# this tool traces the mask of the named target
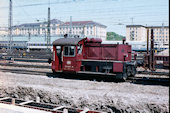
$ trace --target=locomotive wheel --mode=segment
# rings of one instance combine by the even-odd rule
[[[131,76],[132,72],[132,69],[131,68],[133,67],[129,66],[128,65],[127,69],[126,73],[127,71],[127,76]]]
[[[116,75],[116,79],[122,81],[126,81],[128,76],[127,77],[127,73],[121,73]]]
[[[56,71],[54,70],[52,70],[53,74],[56,74]]]
[[[128,76],[127,73],[123,73],[122,76],[122,80],[125,81],[126,81]]]
[[[134,77],[136,74],[136,67],[134,65],[132,68],[131,76]]]

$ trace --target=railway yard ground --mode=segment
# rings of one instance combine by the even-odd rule
[[[92,110],[96,110],[106,112],[154,112],[165,113],[169,112],[169,86],[160,85],[142,84],[143,83],[137,84],[134,82],[113,82],[97,81],[94,79],[81,79],[81,80],[73,78],[53,77],[47,76],[52,73],[50,68],[50,64],[47,63],[25,62],[16,61],[12,62],[1,60],[0,63],[0,97],[13,97],[18,99],[27,100],[35,100],[40,97],[40,102],[45,103],[55,104],[65,106],[76,108],[80,108],[82,109],[87,107]],[[137,74],[138,77],[157,77],[157,75]],[[163,75],[159,78],[169,78],[169,76]],[[143,71],[143,68],[138,68],[138,71]],[[162,70],[165,71],[169,73],[169,70]]]

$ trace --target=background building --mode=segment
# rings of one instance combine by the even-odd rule
[[[51,36],[53,36],[60,35],[59,29],[60,31],[59,27],[60,25],[64,23],[64,22],[61,21],[56,19],[54,19],[50,21],[50,28]],[[40,24],[40,35],[46,35],[47,34],[47,30],[48,22],[44,22]]]
[[[103,39],[101,40],[106,40],[106,26],[96,22],[90,21],[73,21],[72,23],[68,22],[64,22],[66,23],[60,25],[59,28],[60,26],[60,34],[67,34],[80,35],[82,37],[95,37]]]
[[[42,35],[46,35],[47,33],[47,24],[49,23],[45,22],[41,22],[39,23],[30,23],[24,24],[13,26],[13,35],[20,36],[25,36],[32,35],[34,36],[39,35],[37,36]],[[51,20],[50,24],[51,30],[50,29],[51,33],[52,36],[57,35],[59,34],[58,29],[59,31],[59,25],[63,23],[62,21],[56,19],[52,19],[54,20]]]
[[[72,21],[70,26],[70,22],[65,22],[65,23],[59,20],[55,19],[53,19],[52,21],[51,19],[50,28],[51,36],[60,36],[66,34],[79,35],[81,37],[95,37],[103,39],[101,40],[106,40],[106,26],[96,22],[92,21]],[[18,25],[13,27],[13,35],[18,36],[27,36],[31,35],[36,36],[43,36],[47,35],[47,22],[43,22],[39,23],[31,23]]]
[[[1,28],[0,26],[0,36],[7,36],[8,34],[8,28]]]
[[[146,43],[147,39],[147,29],[149,29],[149,40],[150,42],[151,33],[151,29],[153,29],[154,40],[155,48],[169,48],[169,26],[150,26],[134,25],[127,25],[126,28],[126,40],[129,41],[145,41]]]
[[[169,48],[169,26],[150,26],[146,28],[150,29],[149,30],[149,37],[151,37],[151,29],[153,29],[154,38],[155,48]]]
[[[139,25],[127,25],[126,28],[126,40],[129,41],[147,41],[147,37],[146,39],[147,35],[147,31],[145,26]]]

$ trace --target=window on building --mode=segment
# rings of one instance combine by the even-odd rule
[[[131,31],[130,34],[130,40],[134,40],[134,31]]]

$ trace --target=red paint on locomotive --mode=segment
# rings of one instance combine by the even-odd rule
[[[53,42],[53,53],[52,70],[55,72],[61,71],[64,72],[76,72],[74,73],[83,72],[95,72],[108,73],[125,74],[127,69],[126,68],[128,64],[130,68],[132,71],[134,67],[135,69],[135,62],[132,62],[131,57],[131,45],[125,44],[101,44],[101,39],[97,38],[90,38],[92,39],[86,38],[81,39],[79,38],[62,38]]]

